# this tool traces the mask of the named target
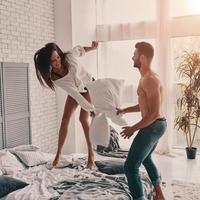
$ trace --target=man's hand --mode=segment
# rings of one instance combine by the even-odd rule
[[[98,45],[98,41],[92,41],[91,49],[92,48],[93,49],[97,49]]]
[[[124,131],[120,132],[120,134],[125,140],[126,138],[129,139],[134,133],[133,127],[127,126],[122,128],[123,130]]]
[[[116,114],[118,115],[121,114],[125,114],[125,113],[124,109],[116,108],[117,112]]]

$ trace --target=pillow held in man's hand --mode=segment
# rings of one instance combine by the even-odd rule
[[[117,111],[116,108],[120,108],[121,106],[121,100],[122,88],[125,80],[121,80],[109,78],[105,78],[103,79],[99,79],[95,81],[91,82],[89,82],[86,86],[89,91],[92,103],[97,111],[101,113],[105,113],[107,117],[108,117],[115,123],[121,126],[126,125],[127,125],[126,121],[123,119],[121,115],[116,115]]]
[[[107,147],[109,143],[110,135],[110,130],[108,122],[106,118],[105,114],[100,114],[94,118],[91,123],[90,128],[89,130],[90,134],[91,141],[93,145],[100,145],[105,146]]]

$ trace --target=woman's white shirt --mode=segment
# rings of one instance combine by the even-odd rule
[[[66,58],[69,65],[68,74],[61,78],[54,81],[55,85],[61,88],[67,92],[71,97],[75,99],[82,108],[87,111],[93,111],[95,110],[93,105],[84,98],[80,93],[84,93],[88,91],[85,90],[85,86],[87,83],[92,81],[92,76],[86,71],[82,65],[78,62],[77,57],[84,56],[85,52],[84,48],[80,46],[75,46],[72,50],[67,52],[67,54]]]

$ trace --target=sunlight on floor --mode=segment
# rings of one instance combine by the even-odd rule
[[[192,160],[188,160],[185,154],[185,150],[175,150],[169,155],[164,155],[154,154],[154,159],[160,171],[163,183],[164,181],[165,183],[165,187],[164,192],[167,199],[172,200],[172,194],[171,181],[174,180],[178,180],[188,182],[196,183],[200,183],[200,170],[199,172],[200,166],[200,155],[197,155],[196,159]]]

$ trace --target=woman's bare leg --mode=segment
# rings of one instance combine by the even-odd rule
[[[87,168],[90,168],[91,169],[94,163],[94,155],[91,140],[90,142],[89,129],[89,120],[88,122],[89,117],[89,113],[86,111],[82,109],[81,108],[80,115],[79,119],[82,125],[84,132],[87,144],[88,152],[88,157]],[[91,101],[91,100],[88,92],[82,95],[89,101],[90,103]]]
[[[60,157],[61,151],[65,141],[68,131],[68,127],[70,120],[70,119],[72,115],[76,109],[78,105],[77,103],[72,97],[68,96],[66,100],[64,111],[60,128],[59,132],[59,136],[58,143],[57,152],[55,158],[53,162],[53,166],[55,166],[58,162]]]

